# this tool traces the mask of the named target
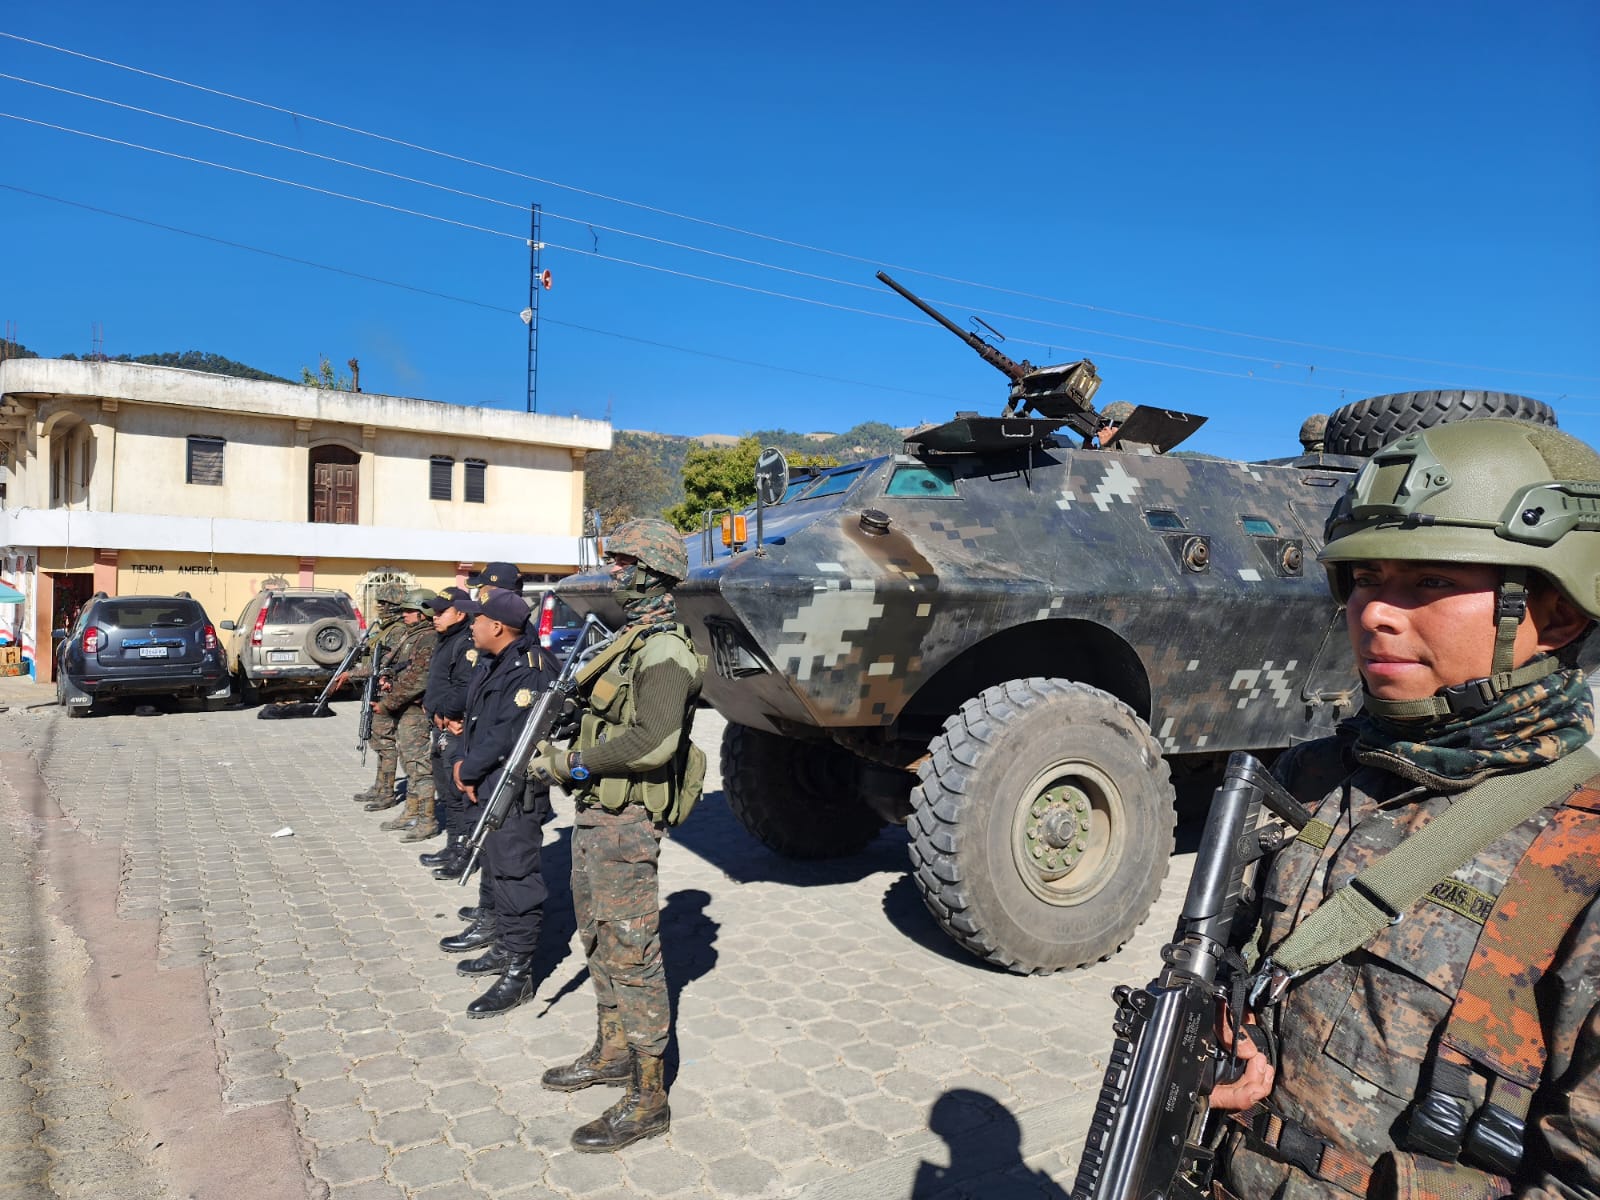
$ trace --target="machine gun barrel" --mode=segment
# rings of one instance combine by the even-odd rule
[[[875,276],[881,281],[969,345],[987,362],[1006,375],[1014,382],[1020,382],[1031,368],[1027,362],[1018,363],[973,333],[962,329],[933,307],[882,271],[878,271]]]

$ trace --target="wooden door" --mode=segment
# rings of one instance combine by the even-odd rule
[[[310,473],[309,520],[314,523],[358,524],[358,484],[359,454],[340,446],[314,447],[310,453]]]

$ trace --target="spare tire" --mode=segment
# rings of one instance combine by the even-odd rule
[[[341,662],[351,646],[353,636],[344,621],[335,617],[327,617],[315,623],[307,633],[305,641],[306,652],[317,663],[324,666],[336,666]]]
[[[1430,390],[1381,395],[1342,406],[1329,415],[1324,445],[1327,453],[1367,456],[1406,433],[1455,420],[1498,418],[1522,420],[1556,427],[1556,415],[1549,405],[1529,397],[1503,392],[1475,390]]]

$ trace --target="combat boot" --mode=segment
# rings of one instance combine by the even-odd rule
[[[366,791],[354,794],[353,801],[357,803],[368,804],[376,803],[388,808],[388,802],[395,797],[397,764],[380,757],[375,781]]]
[[[465,836],[451,832],[445,846],[435,852],[426,852],[419,855],[419,862],[422,866],[432,868],[444,866],[460,854],[465,841]]]
[[[411,826],[402,833],[399,840],[403,842],[415,842],[428,840],[438,835],[441,831],[433,814],[433,804],[431,796],[420,801],[420,811]]]
[[[470,1018],[482,1018],[505,1012],[533,998],[536,985],[533,970],[534,955],[530,954],[509,954],[500,977],[486,992],[467,1006],[466,1015]]]
[[[414,828],[420,819],[417,802],[408,795],[402,813],[395,817],[380,824],[379,829],[386,831],[393,831]]]
[[[482,948],[494,941],[496,934],[496,921],[494,913],[490,912],[476,917],[466,929],[460,933],[440,939],[439,947],[447,953],[462,953]]]
[[[474,921],[484,914],[485,910],[478,906],[462,906],[458,911],[458,918],[469,922]]]
[[[491,943],[487,952],[477,957],[460,962],[456,969],[458,974],[473,975],[502,974],[507,968],[513,959],[511,952],[505,950],[499,941]]]
[[[592,1153],[614,1151],[640,1140],[666,1132],[671,1124],[664,1077],[664,1058],[633,1052],[629,1084],[622,1098],[598,1118],[578,1128],[570,1139],[574,1150]]]
[[[548,1090],[571,1092],[595,1085],[625,1085],[630,1081],[631,1069],[629,1046],[620,1015],[615,1008],[599,1008],[598,1013],[598,1030],[595,1043],[572,1063],[547,1069],[541,1077],[541,1085]]]

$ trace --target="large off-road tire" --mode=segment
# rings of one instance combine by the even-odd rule
[[[308,655],[321,666],[337,666],[349,651],[354,636],[343,621],[334,617],[326,617],[312,625],[305,638],[305,649]]]
[[[1174,793],[1168,769],[1146,725],[1124,704],[1103,691],[1067,680],[1040,677],[1013,680],[985,690],[948,719],[919,771],[910,824],[913,873],[924,900],[945,931],[972,954],[1018,973],[1045,973],[1094,963],[1114,953],[1145,918],[1167,873],[1175,826]]]
[[[784,857],[807,860],[846,856],[861,851],[880,831],[884,822],[860,800],[855,756],[832,743],[789,738],[729,722],[724,730],[720,759],[723,788],[731,809],[742,825],[769,848]]]
[[[1406,433],[1450,421],[1496,417],[1528,421],[1551,426],[1557,425],[1555,412],[1543,402],[1517,394],[1476,390],[1426,390],[1377,396],[1342,406],[1329,415],[1324,444],[1328,453],[1367,456]]]

